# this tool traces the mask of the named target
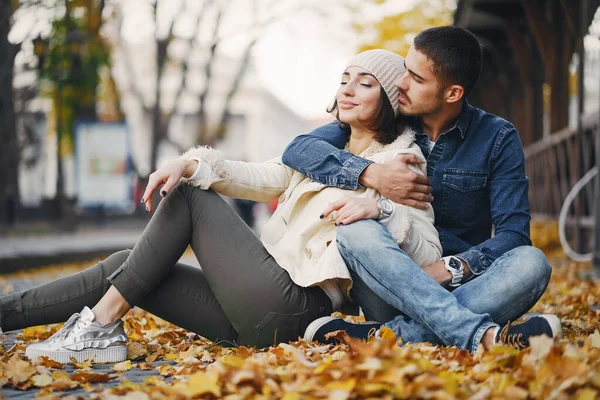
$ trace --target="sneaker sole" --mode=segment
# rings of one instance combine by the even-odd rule
[[[324,317],[321,317],[315,320],[308,325],[305,331],[303,339],[307,341],[312,341],[317,331],[325,324],[331,321],[339,319],[339,318],[328,316]]]
[[[75,358],[78,362],[82,362],[91,358],[94,357],[94,363],[113,363],[125,361],[127,358],[127,346],[122,345],[118,346],[114,346],[102,349],[89,349],[78,351],[56,351],[44,350],[27,347],[26,350],[26,356],[31,360],[44,356],[57,362],[64,364],[69,363],[71,357]]]
[[[303,339],[306,341],[313,341],[316,333],[322,326],[331,321],[341,319],[337,317],[325,316],[326,317],[321,317],[315,320],[309,324],[305,331]],[[378,322],[374,321],[366,321],[360,324],[377,324],[382,325]]]
[[[538,316],[541,318],[544,318],[549,324],[551,328],[553,334],[553,338],[560,339],[563,337],[563,332],[561,323],[559,319],[556,315],[552,314],[543,314]]]

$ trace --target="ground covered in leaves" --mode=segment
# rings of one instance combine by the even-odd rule
[[[23,356],[26,343],[46,338],[57,330],[58,326],[37,327],[26,329],[19,335],[17,345],[9,349],[0,343],[0,387],[31,391],[38,399],[66,396],[75,389],[85,397],[146,399],[187,398],[193,397],[239,399],[263,398],[304,399],[404,398],[463,399],[600,399],[600,310],[592,307],[600,303],[600,284],[590,278],[591,264],[569,263],[559,252],[553,251],[552,234],[539,227],[537,246],[545,249],[555,269],[548,289],[533,311],[558,314],[566,337],[557,343],[543,336],[532,341],[532,348],[520,351],[500,346],[489,352],[480,351],[474,356],[463,350],[420,344],[397,345],[398,339],[388,333],[385,339],[366,343],[350,339],[343,332],[337,334],[346,344],[327,346],[300,341],[260,350],[245,347],[225,348],[167,323],[139,309],[132,310],[125,318],[126,330],[131,340],[128,346],[128,360],[100,371],[90,361],[66,366],[42,358],[31,363]],[[128,374],[136,370],[151,371],[152,375],[137,384],[128,379]],[[0,286],[11,291],[10,278],[0,276]],[[81,266],[68,266],[75,270]]]

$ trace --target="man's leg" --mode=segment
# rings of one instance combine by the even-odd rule
[[[549,282],[551,274],[551,267],[542,251],[531,246],[522,246],[506,253],[494,261],[485,273],[470,280],[456,289],[452,293],[460,304],[477,314],[489,314],[493,321],[502,326],[519,318],[535,305],[544,292]],[[442,344],[441,340],[427,327],[403,315],[400,315],[383,326],[393,329],[406,342],[419,342],[426,341],[435,344]]]
[[[488,328],[497,326],[488,314],[477,314],[460,304],[455,296],[441,286],[421,269],[405,252],[401,250],[389,232],[377,221],[367,220],[357,222],[339,228],[337,234],[338,248],[348,267],[383,300],[405,314],[410,320],[400,317],[401,321],[413,321],[405,326],[396,326],[405,341],[412,340],[410,330],[415,323],[427,327],[444,345],[455,345],[461,348],[475,351],[483,335]]]

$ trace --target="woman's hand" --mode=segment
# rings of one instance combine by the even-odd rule
[[[333,211],[337,211],[335,225],[347,225],[353,222],[364,219],[378,219],[380,212],[376,199],[370,199],[354,197],[349,197],[330,203],[324,211],[321,218],[328,217]]]
[[[180,180],[184,175],[184,171],[190,171],[193,173],[195,170],[194,164],[197,168],[197,161],[193,160],[183,161],[178,158],[167,163],[149,176],[149,181],[143,196],[141,202],[146,204],[146,212],[153,212],[153,204],[152,195],[157,188],[162,185],[160,195],[163,199]],[[191,176],[191,173],[187,175]]]

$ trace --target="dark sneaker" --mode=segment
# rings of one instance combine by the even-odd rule
[[[324,344],[333,344],[337,341],[333,339],[326,339],[325,336],[328,333],[340,330],[346,331],[349,336],[354,338],[366,340],[371,336],[374,336],[377,331],[382,325],[380,322],[369,321],[364,323],[349,323],[340,318],[328,316],[329,317],[322,317],[315,320],[307,327],[303,338],[308,341],[317,341]]]
[[[545,335],[551,338],[561,339],[563,334],[560,321],[556,315],[550,314],[543,314],[531,318],[525,321],[521,321],[507,324],[499,331],[496,337],[496,343],[501,343],[505,345],[519,349],[523,349],[530,346],[530,337]]]

